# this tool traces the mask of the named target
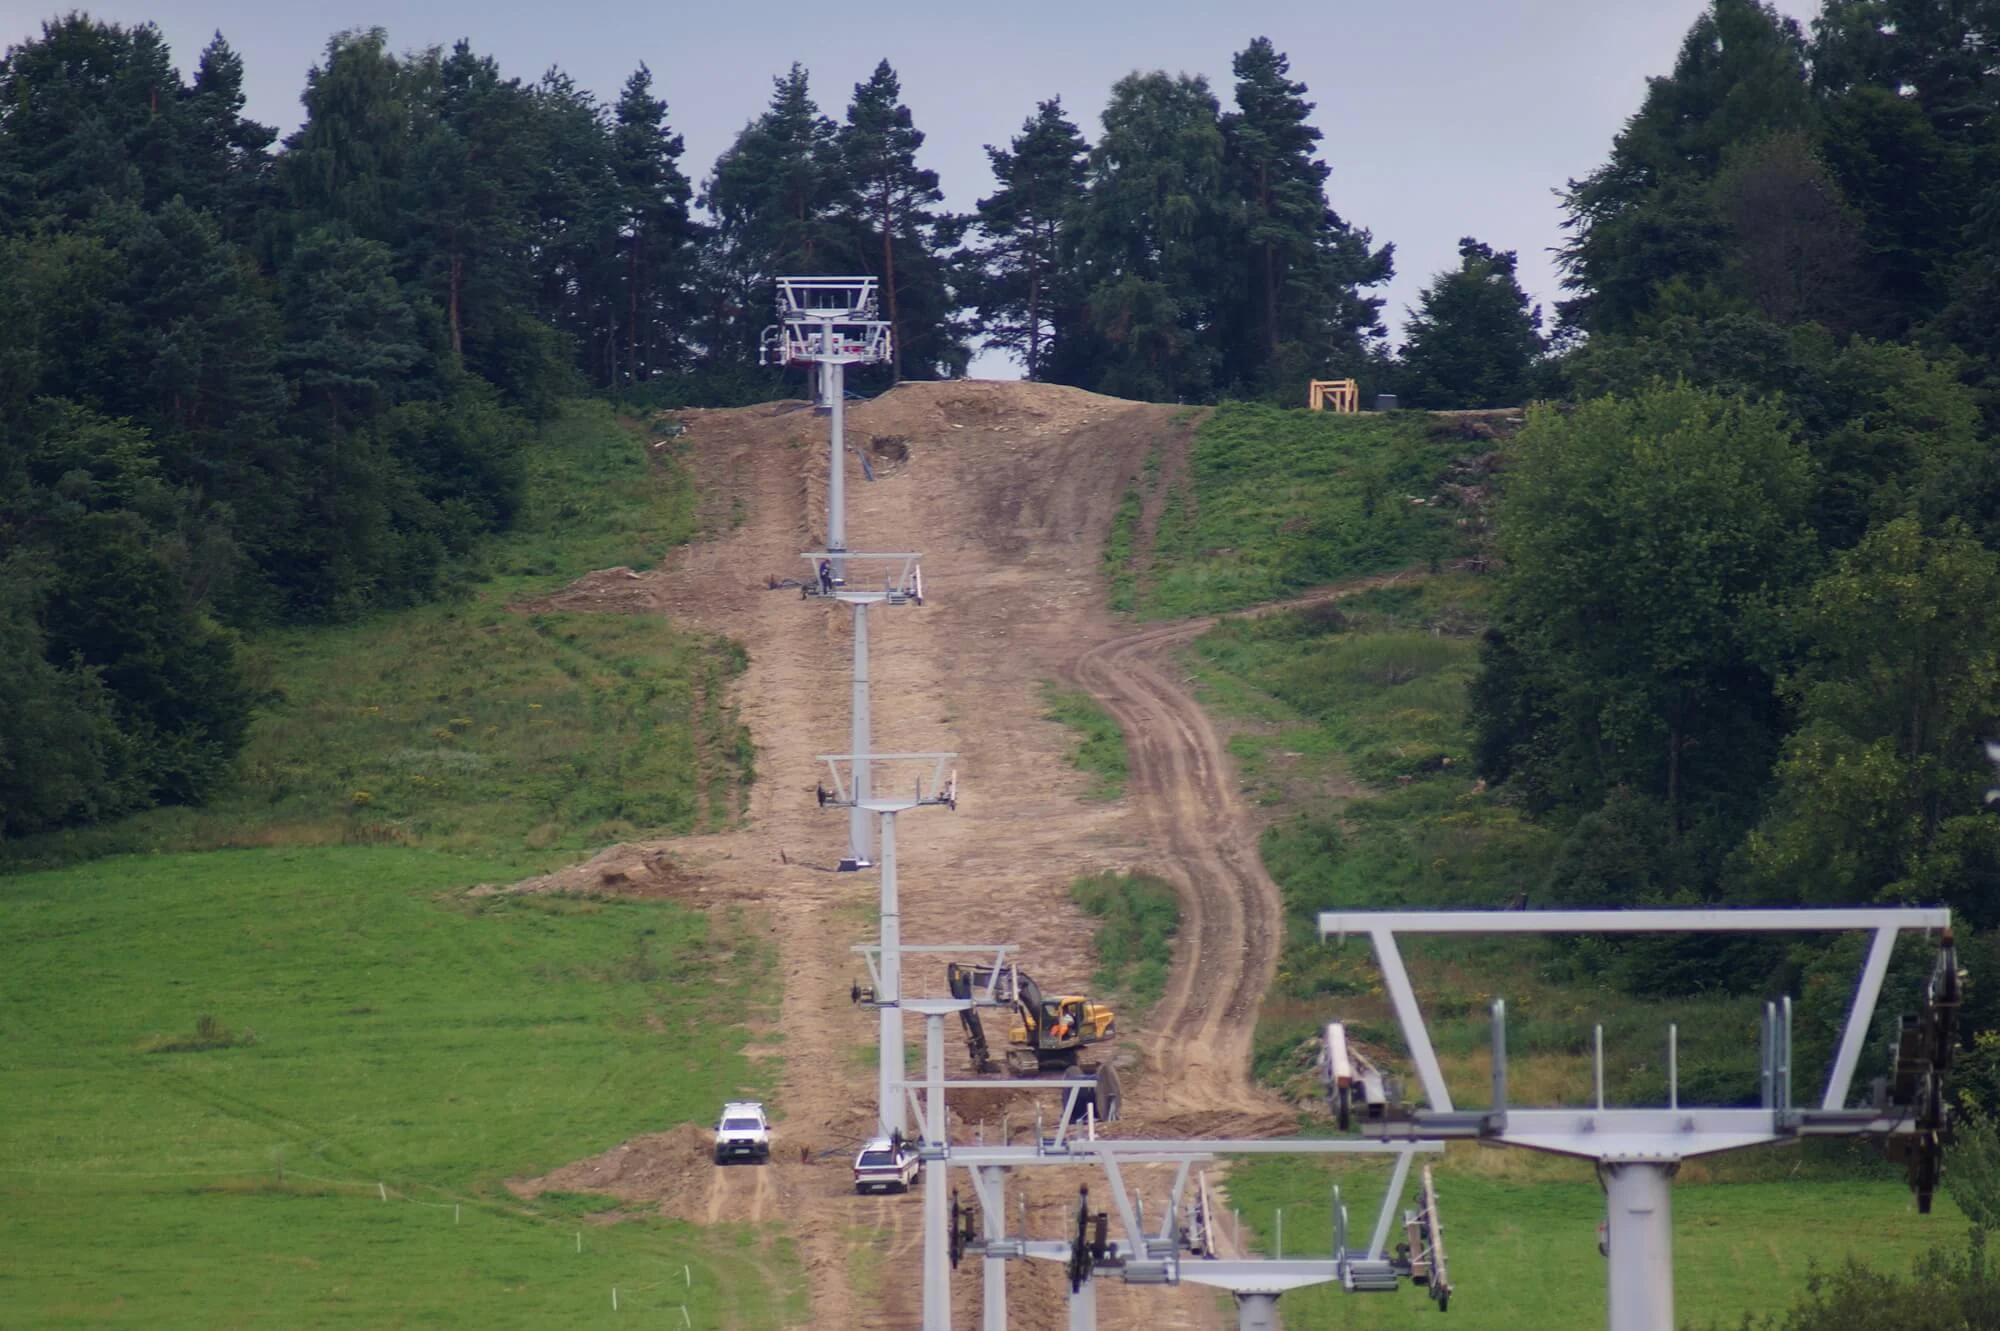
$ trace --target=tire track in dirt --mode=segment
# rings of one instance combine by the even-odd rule
[[[1279,892],[1257,856],[1255,826],[1241,800],[1233,766],[1213,725],[1171,673],[1173,653],[1216,622],[1208,618],[1143,629],[1088,648],[1069,665],[1068,677],[1097,697],[1123,728],[1130,761],[1129,791],[1142,810],[1164,874],[1181,896],[1181,922],[1167,991],[1151,1017],[1146,1037],[1149,1083],[1145,1114],[1282,1113],[1279,1102],[1250,1083],[1250,1057],[1256,1014],[1275,970],[1284,927]]]
[[[1093,694],[1124,730],[1130,769],[1127,788],[1143,812],[1156,849],[1165,851],[1163,875],[1176,884],[1182,915],[1167,990],[1147,1026],[1145,1050],[1154,1085],[1141,1113],[1165,1110],[1168,1116],[1232,1114],[1240,1132],[1253,1117],[1289,1127],[1292,1112],[1250,1080],[1251,1058],[1257,1013],[1274,977],[1286,929],[1280,892],[1261,861],[1258,823],[1244,803],[1226,743],[1181,680],[1173,654],[1226,618],[1253,618],[1314,605],[1417,576],[1406,571],[1362,577],[1242,611],[1139,628],[1083,650],[1066,668],[1066,678]],[[1199,1126],[1204,1135],[1222,1131],[1219,1123]]]

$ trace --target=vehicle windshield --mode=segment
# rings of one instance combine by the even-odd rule
[[[857,1163],[861,1167],[894,1167],[896,1163],[896,1155],[890,1150],[871,1150],[862,1152]]]
[[[722,1126],[724,1131],[755,1131],[761,1128],[759,1121],[753,1118],[739,1117],[731,1117],[725,1119]]]

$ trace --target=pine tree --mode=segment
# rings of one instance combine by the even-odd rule
[[[1514,251],[1498,251],[1468,236],[1459,242],[1461,265],[1457,270],[1440,273],[1421,295],[1419,307],[1409,322],[1403,357],[1411,405],[1436,408],[1470,408],[1520,405],[1527,398],[1531,366],[1546,348],[1539,333],[1541,309],[1532,308],[1516,277],[1517,258]]]
[[[845,175],[841,213],[854,238],[849,245],[869,271],[880,277],[884,315],[891,328],[891,381],[901,381],[906,360],[928,376],[962,367],[966,358],[950,326],[953,302],[939,248],[957,233],[955,225],[932,210],[942,199],[936,172],[918,167],[915,157],[925,138],[914,126],[910,109],[901,103],[899,78],[885,59],[866,82],[857,85],[837,142]]]
[[[651,73],[643,63],[625,85],[616,109],[613,164],[620,207],[619,231],[624,257],[625,382],[640,382],[672,364],[676,358],[673,328],[685,322],[685,269],[693,232],[687,209],[692,188],[679,166],[684,140],[667,127],[667,104],[651,95]]]
[[[276,130],[242,117],[244,62],[218,32],[200,55],[194,82],[182,93],[184,196],[192,205],[215,214],[232,240],[248,240],[256,210],[265,203],[271,168],[269,149],[276,137]]]
[[[1223,148],[1217,103],[1204,78],[1153,73],[1129,75],[1115,85],[1104,115],[1105,133],[1090,155],[1087,199],[1080,215],[1077,253],[1079,278],[1087,285],[1087,336],[1071,340],[1053,377],[1103,392],[1164,400],[1206,397],[1213,389],[1216,357],[1212,334],[1220,266]]]
[[[623,204],[613,162],[613,134],[605,108],[560,70],[550,69],[532,92],[544,161],[530,200],[530,259],[535,307],[543,320],[569,338],[590,381],[603,388],[617,385],[622,361],[620,295],[627,274],[616,250]]]
[[[841,267],[850,257],[840,253],[830,216],[842,173],[834,123],[820,113],[810,95],[806,70],[797,64],[776,81],[769,109],[742,131],[717,162],[703,192],[703,203],[715,218],[717,251],[712,259],[721,290],[711,291],[710,351],[744,357],[754,354],[758,332],[769,320],[777,275],[822,272]]]
[[[181,144],[181,103],[187,91],[171,64],[171,55],[158,29],[148,23],[128,28],[73,13],[44,24],[40,39],[9,49],[0,64],[0,158],[9,187],[0,197],[0,231],[18,233],[37,221],[59,225],[79,221],[112,202],[155,207],[189,188]]]
[[[1610,162],[1581,181],[1568,182],[1565,226],[1575,234],[1562,250],[1565,288],[1579,294],[1561,305],[1563,322],[1594,332],[1626,330],[1651,307],[1655,290],[1677,276],[1696,285],[1718,274],[1729,258],[1728,224],[1718,213],[1710,185],[1723,168],[1727,150],[1775,134],[1811,128],[1815,118],[1805,78],[1806,44],[1798,25],[1759,0],[1713,0],[1711,8],[1690,27],[1671,76],[1652,79],[1643,105],[1615,139]]]
[[[1392,274],[1392,246],[1374,250],[1369,232],[1354,229],[1326,204],[1325,185],[1331,170],[1313,156],[1322,134],[1307,122],[1314,105],[1304,99],[1306,85],[1288,79],[1289,61],[1261,36],[1234,58],[1236,111],[1222,117],[1228,190],[1232,198],[1233,249],[1247,259],[1228,286],[1236,295],[1220,304],[1225,383],[1272,388],[1274,378],[1285,380],[1289,397],[1301,372],[1354,371],[1366,357],[1365,337],[1380,336],[1379,299],[1360,296],[1360,290],[1386,281]]]
[[[1083,202],[1087,144],[1056,98],[1044,101],[1005,150],[987,144],[986,150],[999,190],[977,203],[977,223],[988,244],[981,253],[982,279],[979,287],[977,329],[990,345],[1019,355],[1030,381],[1042,377],[1050,343],[1071,332],[1080,316],[1076,294],[1068,281],[1074,223]]]

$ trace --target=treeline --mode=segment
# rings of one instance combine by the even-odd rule
[[[833,121],[794,66],[695,192],[665,106],[643,64],[608,105],[554,69],[532,83],[508,76],[466,44],[398,55],[380,30],[336,35],[306,81],[303,125],[286,139],[243,116],[243,62],[218,35],[183,78],[158,31],[69,15],[0,59],[0,837],[113,816],[154,803],[198,801],[225,779],[255,705],[233,635],[257,624],[335,619],[432,596],[479,540],[511,522],[534,424],[566,394],[595,389],[728,404],[787,392],[782,374],[756,365],[779,273],[858,271],[880,276],[897,357],[881,380],[958,374],[976,336],[1017,351],[1036,376],[1142,397],[1214,398],[1382,358],[1378,300],[1360,294],[1390,276],[1390,253],[1328,209],[1304,91],[1266,40],[1236,57],[1235,109],[1225,112],[1204,79],[1134,74],[1114,89],[1102,141],[1090,146],[1052,100],[992,159],[1000,188],[971,215],[949,215],[893,69],[883,62]]]
[[[1596,173],[1570,185],[1559,354],[1541,367],[1576,407],[1541,410],[1513,444],[1497,539],[1507,564],[1474,698],[1481,773],[1567,834],[1546,883],[1550,902],[1601,904],[1943,902],[1981,929],[2000,925],[2000,819],[1981,809],[1992,775],[1981,741],[2000,737],[2000,42],[2000,5],[1898,0],[1832,0],[1807,33],[1755,0],[1714,0]],[[1783,985],[1788,972],[1703,943],[1648,962],[1660,984]],[[2000,1006],[1985,1002],[1979,1025],[2000,1025]]]

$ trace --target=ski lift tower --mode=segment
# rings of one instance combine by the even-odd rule
[[[841,556],[846,550],[844,515],[844,378],[846,365],[887,363],[891,355],[890,324],[878,318],[877,278],[862,276],[794,276],[777,278],[779,324],[764,329],[760,349],[760,364],[815,365],[815,398],[830,416],[829,510],[826,545],[833,554],[836,576],[845,573]]]
[[[868,554],[826,550],[803,553],[813,572],[801,586],[802,598],[830,599],[853,607],[853,649],[850,747],[851,785],[844,800],[849,810],[849,850],[837,866],[842,872],[870,868],[874,862],[873,831],[870,821],[870,705],[868,609],[871,605],[898,606],[923,604],[920,556],[914,553]],[[853,577],[844,579],[837,567],[843,562]]]
[[[1938,1179],[1946,1121],[1944,1081],[1955,1043],[1961,984],[1947,910],[1940,908],[1566,910],[1562,911],[1321,913],[1321,939],[1363,935],[1370,940],[1428,1105],[1409,1111],[1389,1103],[1370,1067],[1350,1076],[1355,1065],[1338,1022],[1327,1030],[1328,1073],[1339,1116],[1347,1118],[1356,1080],[1367,1086],[1364,1131],[1380,1139],[1465,1138],[1593,1160],[1607,1199],[1608,1319],[1609,1331],[1675,1331],[1670,1183],[1682,1159],[1817,1136],[1880,1137],[1906,1162],[1920,1212],[1928,1212]],[[1593,1106],[1516,1109],[1507,1096],[1504,999],[1492,1004],[1492,1103],[1489,1109],[1458,1110],[1453,1104],[1396,941],[1396,934],[1665,934],[1866,931],[1873,937],[1820,1104],[1798,1107],[1792,1101],[1791,999],[1766,1005],[1763,1018],[1759,1107],[1689,1107],[1679,1103],[1676,1027],[1668,1027],[1666,1106],[1607,1108],[1604,1102],[1603,1027],[1596,1027]],[[1849,1093],[1898,935],[1904,931],[1942,931],[1922,1013],[1904,1018],[1892,1048],[1891,1076],[1877,1083],[1867,1105],[1849,1108]]]
[[[878,1122],[883,1135],[908,1135],[903,1089],[905,1058],[901,973],[902,946],[896,863],[895,816],[910,809],[938,806],[956,810],[957,780],[955,770],[947,773],[947,764],[957,756],[951,752],[871,755],[821,755],[831,774],[832,788],[818,787],[820,806],[846,807],[879,815],[881,823],[880,946],[873,999],[880,1016],[878,1051]],[[920,776],[907,793],[874,797],[858,795],[851,779],[843,776],[843,765],[850,774],[864,770],[870,761],[881,763],[927,762],[931,765],[929,789]]]
[[[1421,1206],[1403,1214],[1408,1244],[1392,1257],[1387,1248],[1414,1154],[1442,1152],[1439,1141],[1376,1141],[1351,1138],[1161,1140],[1100,1138],[1096,1126],[1116,1115],[1115,1102],[1104,1113],[1106,1080],[946,1079],[944,1062],[945,1018],[998,1002],[993,984],[964,998],[904,998],[902,1006],[926,1019],[925,1077],[904,1082],[913,1097],[921,1090],[925,1181],[923,1331],[950,1331],[949,1270],[968,1254],[983,1258],[983,1331],[1006,1331],[1005,1265],[1008,1260],[1039,1259],[1065,1263],[1070,1285],[1068,1324],[1072,1331],[1096,1331],[1095,1281],[1111,1277],[1132,1285],[1198,1284],[1229,1291],[1237,1302],[1239,1331],[1273,1331],[1280,1294],[1314,1284],[1337,1283],[1349,1293],[1394,1292],[1403,1278],[1425,1284],[1442,1310],[1450,1293],[1434,1185],[1426,1168]],[[1204,1176],[1190,1189],[1192,1167],[1227,1154],[1392,1155],[1396,1161],[1368,1246],[1349,1247],[1345,1204],[1333,1189],[1334,1244],[1327,1255],[1285,1258],[1282,1245],[1276,1258],[1221,1257],[1215,1210]],[[1109,1213],[1091,1213],[1085,1188],[1073,1236],[1043,1241],[1006,1233],[1005,1176],[1016,1168],[1084,1166],[1103,1170],[1122,1237],[1112,1237]],[[1001,1089],[1061,1093],[1062,1107],[1051,1135],[1038,1118],[1032,1145],[953,1144],[948,1138],[944,1094],[955,1089]],[[1167,1202],[1152,1228],[1123,1171],[1134,1165],[1167,1165],[1176,1167]],[[947,1169],[965,1168],[978,1203],[976,1214],[951,1191],[947,1214]]]

